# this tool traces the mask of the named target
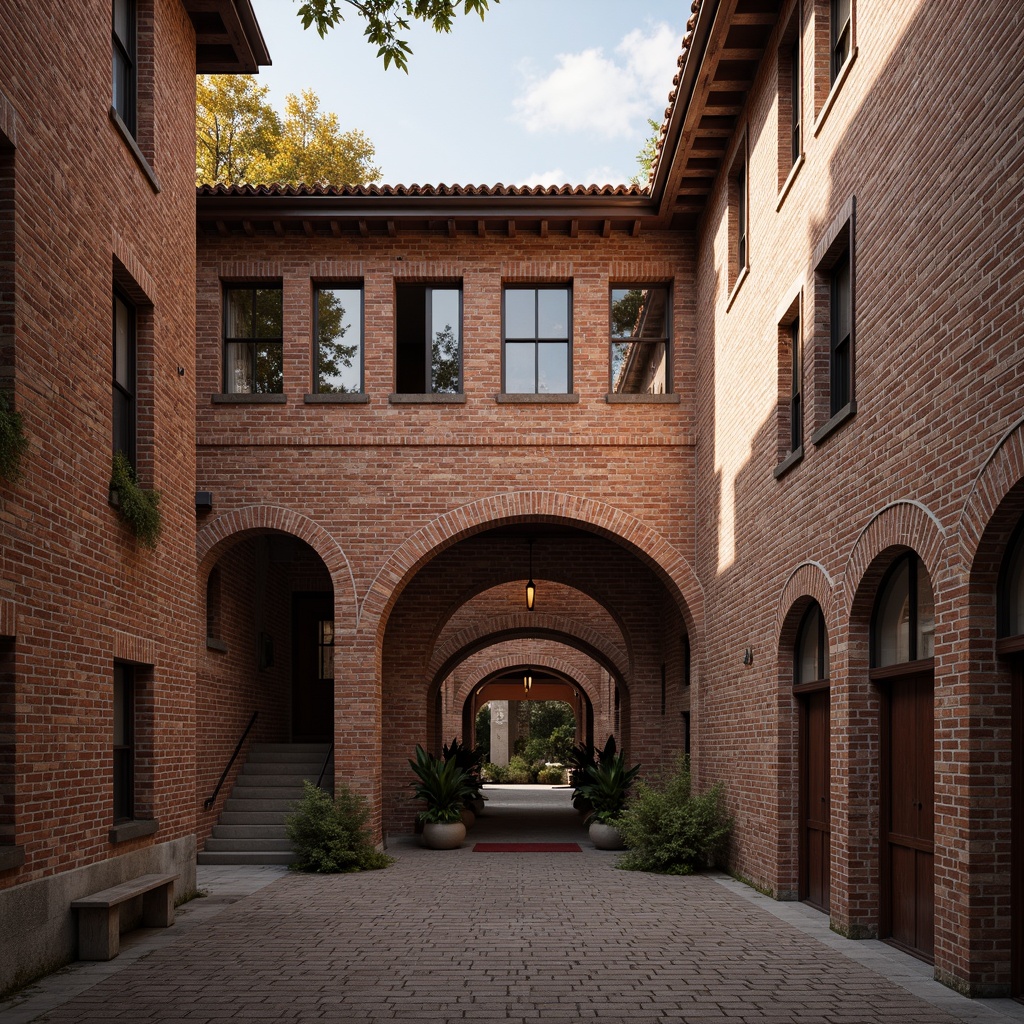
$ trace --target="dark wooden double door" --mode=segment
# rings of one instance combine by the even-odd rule
[[[882,938],[926,960],[933,959],[934,887],[934,689],[931,671],[887,680],[882,688],[881,806],[881,867],[882,897],[881,916]]]
[[[800,899],[825,912],[830,910],[830,729],[829,690],[824,688],[800,695],[800,829],[799,846],[800,872],[799,893]]]

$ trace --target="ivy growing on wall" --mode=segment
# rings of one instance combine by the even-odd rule
[[[112,497],[120,518],[128,525],[143,544],[150,548],[155,547],[161,531],[160,494],[157,490],[145,490],[139,486],[134,469],[126,455],[120,451],[114,454],[112,476],[110,485]]]

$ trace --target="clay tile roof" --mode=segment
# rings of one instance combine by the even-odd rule
[[[500,183],[490,186],[458,185],[346,185],[291,185],[275,183],[271,184],[203,185],[198,187],[198,196],[250,196],[307,197],[312,196],[360,198],[386,196],[420,198],[424,197],[507,196],[570,196],[640,196],[647,190],[631,185],[618,185],[506,186]]]

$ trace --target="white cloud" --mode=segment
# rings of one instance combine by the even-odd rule
[[[557,55],[555,69],[542,76],[527,74],[526,88],[513,102],[516,119],[530,132],[595,132],[609,138],[642,136],[647,132],[646,119],[652,115],[659,119],[669,91],[680,42],[666,24],[658,24],[647,30],[634,29],[616,46],[613,57],[606,56],[602,48],[593,48],[574,53]]]
[[[569,180],[565,171],[560,168],[534,173],[525,179],[517,182],[515,184],[528,187],[539,186],[561,186],[566,184]]]

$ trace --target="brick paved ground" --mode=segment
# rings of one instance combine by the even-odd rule
[[[1005,1001],[969,1001],[926,979],[929,969],[877,943],[850,943],[828,934],[823,918],[804,908],[767,901],[727,878],[674,878],[616,871],[616,855],[592,850],[574,813],[562,809],[541,811],[532,793],[518,792],[519,808],[490,807],[460,852],[426,852],[406,837],[391,844],[399,863],[382,873],[323,877],[264,872],[205,869],[213,895],[185,906],[174,929],[147,932],[110,965],[79,965],[35,987],[0,1013],[3,1021],[151,1021],[202,1024],[247,1021],[492,1021],[739,1022],[853,1024],[1022,1020],[1024,1007]],[[472,852],[472,841],[502,839],[580,840],[581,854],[484,854]],[[923,999],[845,954],[848,950],[918,987]],[[530,811],[530,828],[520,828],[519,813]]]

